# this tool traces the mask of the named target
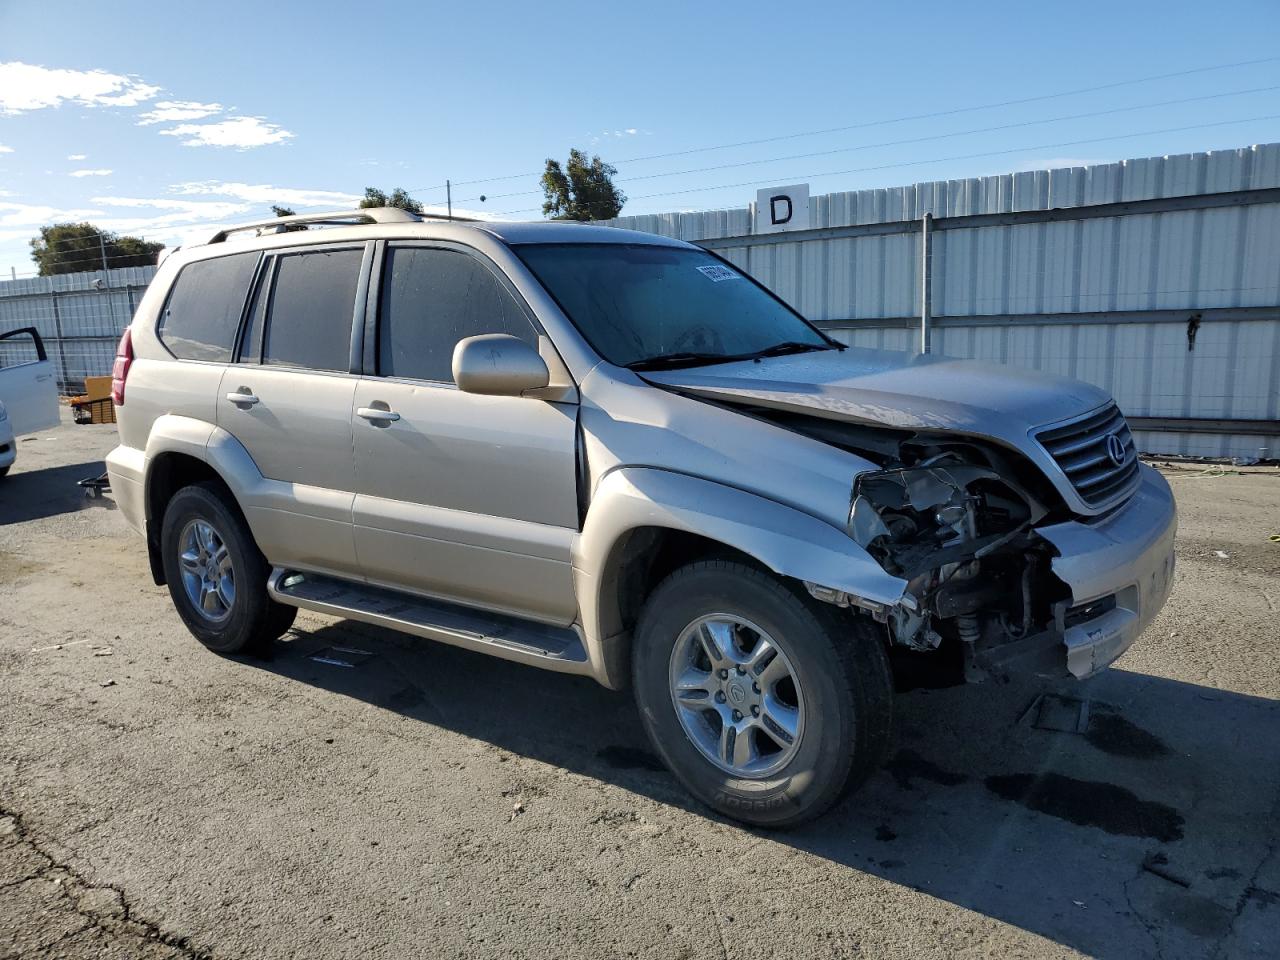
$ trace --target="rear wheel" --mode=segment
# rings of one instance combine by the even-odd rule
[[[211,650],[226,654],[251,651],[265,646],[289,629],[297,609],[271,600],[266,591],[269,568],[241,516],[218,483],[202,483],[183,488],[168,502],[161,528],[161,550],[166,580],[176,609],[191,633]]]
[[[882,640],[866,618],[841,615],[767,573],[739,563],[718,561],[693,564],[674,572],[649,597],[639,621],[633,659],[634,689],[645,727],[657,751],[692,794],[724,814],[756,825],[782,827],[801,823],[822,813],[881,764],[890,743],[892,680]]]

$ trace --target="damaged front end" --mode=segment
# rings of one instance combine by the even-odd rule
[[[847,518],[847,534],[904,587],[895,602],[866,599],[817,582],[804,584],[815,599],[860,610],[884,624],[890,646],[901,667],[925,673],[924,683],[1019,676],[1088,678],[1119,658],[1162,607],[1172,588],[1176,510],[1169,485],[1157,471],[1139,463],[1135,490],[1101,515],[1083,516],[1074,513],[1050,478],[1022,452],[986,438],[830,419],[755,406],[754,416],[857,455],[879,468],[855,476]]]
[[[888,571],[908,583],[900,604],[882,613],[893,645],[921,653],[958,643],[967,680],[1005,672],[993,654],[1013,643],[1025,651],[1025,643],[1053,628],[1054,606],[1069,595],[1051,569],[1054,551],[1033,529],[1050,513],[1038,497],[1009,476],[1007,465],[981,461],[982,453],[968,446],[925,450],[913,463],[859,476],[855,482],[848,527],[850,535]]]

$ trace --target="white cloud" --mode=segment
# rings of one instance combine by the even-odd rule
[[[175,184],[169,189],[180,195],[207,195],[232,197],[249,203],[295,207],[350,207],[356,204],[363,196],[334,191],[281,187],[265,184],[252,184],[211,180]]]
[[[0,154],[10,153],[14,152],[12,147],[10,147],[4,144],[0,144]]]
[[[195,120],[207,118],[222,112],[225,108],[219,103],[203,103],[192,101],[159,101],[154,104],[155,108],[140,115],[136,125],[144,125]]]
[[[109,176],[114,172],[112,169],[81,169],[72,171],[67,175],[78,178],[102,176]]]
[[[68,155],[67,160],[72,161],[82,161],[88,158],[86,154],[71,154],[73,155]]]
[[[237,117],[213,123],[205,124],[181,124],[176,127],[160,131],[162,135],[181,137],[184,146],[202,146],[231,147],[243,149],[281,143],[295,136],[293,133],[261,117]]]
[[[47,205],[39,205],[9,202],[0,202],[0,228],[40,226],[58,222],[78,221],[102,213],[100,209],[80,208],[60,208]]]
[[[59,106],[66,101],[85,106],[113,106],[132,107],[153,98],[162,88],[143,82],[139,77],[115,74],[100,70],[56,69],[13,61],[0,63],[0,114],[13,114]]]

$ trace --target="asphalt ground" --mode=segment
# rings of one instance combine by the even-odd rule
[[[1166,609],[1119,664],[1091,681],[913,690],[898,696],[896,742],[889,766],[832,814],[783,834],[744,829],[690,800],[648,750],[627,694],[380,630],[304,612],[267,659],[228,659],[206,652],[185,631],[110,499],[87,500],[75,481],[100,473],[115,428],[69,424],[21,443],[13,474],[0,484],[0,958],[661,957],[1273,957],[1280,953],[1280,543],[1280,471],[1170,468],[1181,514],[1175,591]]]

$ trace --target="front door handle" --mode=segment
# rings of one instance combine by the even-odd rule
[[[356,410],[356,415],[374,424],[387,424],[400,420],[399,414],[389,410],[369,407],[361,407]]]
[[[250,406],[254,405],[260,402],[258,397],[249,392],[231,392],[226,394],[226,399],[234,404]]]

